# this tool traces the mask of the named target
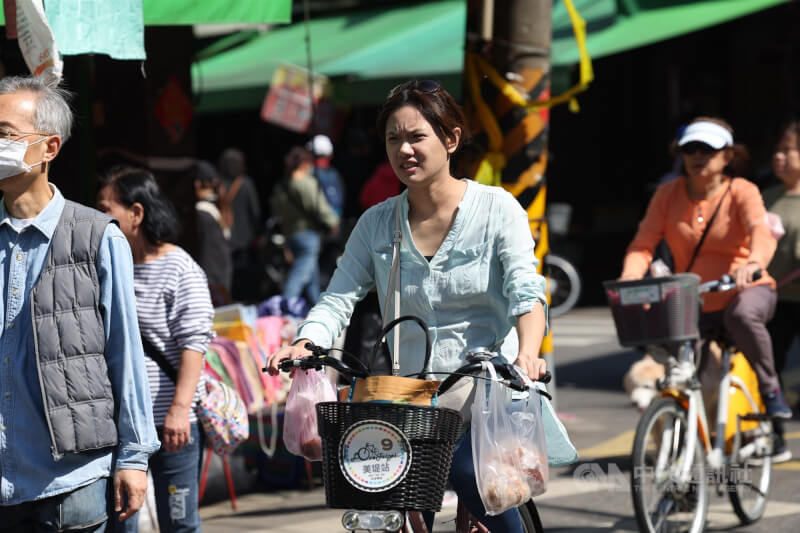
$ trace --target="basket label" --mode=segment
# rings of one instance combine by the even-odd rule
[[[656,303],[661,301],[661,296],[658,283],[651,285],[644,285],[629,287],[623,287],[619,289],[620,303],[623,305],[632,305],[650,303]]]
[[[411,446],[409,440],[395,425],[379,420],[363,420],[352,425],[344,433],[339,444],[339,464],[346,480],[357,489],[368,492],[379,492],[388,490],[400,483],[408,473],[411,463]]]

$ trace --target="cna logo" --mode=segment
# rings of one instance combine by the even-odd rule
[[[598,463],[584,463],[577,466],[573,472],[573,482],[583,490],[587,489],[596,490],[631,492],[631,477],[642,485],[655,484],[658,480],[669,479],[672,474],[667,471],[660,471],[652,466],[637,467],[631,472],[623,472],[617,463],[609,463],[605,465]],[[748,484],[752,485],[754,476],[749,465],[737,465],[733,464],[723,471],[702,468],[696,465],[691,468],[691,483],[697,483],[704,482],[713,486],[726,487],[730,490],[735,490],[737,484]]]
[[[606,467],[598,463],[584,463],[577,466],[573,472],[573,481],[577,484],[584,485],[589,484],[596,485],[596,490],[621,491],[629,492],[630,488],[630,482],[629,478],[619,467],[616,463],[608,463]]]

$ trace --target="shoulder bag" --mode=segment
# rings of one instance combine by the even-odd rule
[[[234,451],[236,447],[249,438],[249,422],[247,410],[237,391],[226,384],[216,379],[204,370],[206,381],[206,393],[197,405],[196,412],[213,451],[220,456],[228,455]],[[173,382],[177,383],[177,370],[167,360],[164,354],[143,336],[141,338],[145,354],[158,364],[161,369]]]
[[[700,249],[714,221],[725,198],[730,190],[734,178],[732,178],[716,207],[699,241],[694,250],[689,263],[684,272],[689,272],[694,264]]]
[[[354,379],[351,388],[343,390],[343,395],[348,401],[361,402],[370,402],[374,401],[398,403],[408,403],[418,405],[438,405],[437,397],[438,381],[423,379],[426,372],[430,356],[430,342],[426,342],[426,354],[424,367],[416,378],[399,376],[400,333],[397,327],[401,321],[413,320],[425,330],[426,338],[428,335],[427,328],[418,317],[400,316],[400,246],[402,237],[400,200],[398,196],[395,209],[395,221],[392,242],[393,249],[390,273],[383,313],[383,326],[373,352],[373,361],[379,352],[385,353],[385,337],[394,328],[393,342],[392,375],[372,376],[361,379]]]

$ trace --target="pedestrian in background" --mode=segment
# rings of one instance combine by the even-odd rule
[[[214,311],[210,299],[207,280],[200,266],[181,248],[173,244],[179,234],[177,217],[172,206],[162,193],[152,175],[147,170],[128,167],[117,167],[102,177],[98,194],[98,208],[117,219],[133,253],[134,271],[134,287],[141,335],[147,356],[147,377],[152,395],[154,421],[163,443],[162,448],[150,458],[150,469],[153,476],[159,527],[162,532],[200,532],[200,518],[198,512],[198,468],[202,447],[195,406],[204,393],[204,382],[201,378],[204,354],[213,335],[212,327]],[[137,519],[124,523],[125,532],[138,531]]]
[[[393,196],[400,194],[401,190],[401,184],[388,161],[384,161],[377,166],[372,174],[363,186],[359,194],[359,203],[362,210],[366,210],[372,206],[377,204]]]
[[[104,532],[112,508],[120,520],[131,519],[142,504],[146,490],[148,457],[160,447],[154,427],[136,312],[130,247],[116,223],[108,216],[65,199],[48,178],[50,167],[69,136],[73,119],[66,92],[46,85],[38,78],[9,76],[0,80],[0,248],[3,288],[0,389],[0,529],[13,532],[78,531]]]
[[[285,157],[285,178],[275,186],[271,200],[273,213],[279,220],[293,258],[284,286],[282,296],[287,299],[303,296],[309,305],[314,305],[320,296],[320,280],[319,257],[321,246],[321,232],[335,232],[338,228],[339,220],[313,176],[313,158],[312,153],[300,146],[294,146]]]
[[[230,230],[226,231],[223,226],[221,212],[218,206],[219,197],[218,193],[220,182],[215,168],[209,162],[201,160],[196,162],[196,173],[194,182],[196,199],[197,251],[197,262],[203,269],[207,276],[213,304],[217,306],[230,303],[230,299],[233,270],[233,266],[229,243]]]
[[[334,148],[330,138],[325,135],[315,135],[306,145],[306,149],[312,153],[314,157],[314,168],[313,173],[317,180],[325,195],[326,199],[337,216],[341,218],[343,211],[345,200],[346,191],[344,182],[338,170],[330,164],[334,153]]]
[[[768,269],[777,282],[777,303],[774,315],[768,326],[773,345],[776,370],[780,376],[785,367],[792,344],[800,334],[800,132],[800,122],[792,122],[783,129],[773,159],[773,170],[782,183],[765,190],[763,194],[766,208],[771,213],[780,217],[784,234],[778,241],[777,249]],[[785,445],[783,423],[775,423],[776,434],[773,461],[780,462],[791,460],[791,452]]]
[[[340,172],[330,163],[334,153],[334,147],[329,137],[325,135],[315,135],[306,145],[307,150],[311,151],[314,157],[314,166],[313,173],[329,204],[336,215],[342,220],[345,203],[346,189]],[[323,232],[319,257],[320,279],[320,287],[326,287],[336,266],[336,262],[343,249],[342,233]]]
[[[253,289],[260,281],[260,273],[255,261],[254,242],[261,233],[261,209],[258,192],[254,182],[247,174],[244,153],[237,148],[227,148],[220,155],[217,166],[221,183],[218,193],[223,229],[230,231],[229,244],[233,262],[233,278],[232,295],[235,300],[246,301],[253,297]]]

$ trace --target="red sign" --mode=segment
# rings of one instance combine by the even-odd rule
[[[175,143],[179,142],[187,130],[193,116],[193,107],[189,99],[177,80],[173,75],[162,91],[155,107],[155,113],[158,120],[161,125],[166,131],[171,142]]]

